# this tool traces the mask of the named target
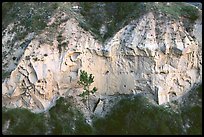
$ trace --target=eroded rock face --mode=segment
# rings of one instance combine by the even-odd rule
[[[33,38],[34,38],[35,34],[34,32],[30,33],[27,33],[29,34],[25,36],[25,39],[21,40],[17,38],[18,35],[23,33],[26,31],[25,27],[20,25],[19,22],[14,22],[16,23],[10,23],[12,24],[8,25],[6,29],[2,31],[2,72],[6,72],[9,73],[15,69],[18,63],[19,63],[22,56],[26,48]],[[21,31],[17,33],[15,31]],[[4,76],[3,76],[2,80],[4,80]]]
[[[105,104],[103,101],[106,96],[118,94],[133,94],[142,93],[151,94],[153,98],[158,104],[162,104],[181,96],[196,84],[202,81],[202,41],[198,43],[196,38],[192,38],[192,36],[186,32],[180,21],[176,20],[171,20],[168,16],[162,15],[156,16],[152,13],[148,13],[138,20],[132,22],[123,28],[111,39],[104,44],[102,44],[93,38],[90,33],[85,31],[79,27],[77,21],[71,18],[65,22],[60,24],[53,40],[52,44],[42,43],[41,38],[49,37],[48,33],[44,32],[31,41],[24,53],[22,58],[14,71],[12,71],[10,78],[6,78],[2,85],[2,105],[9,107],[22,107],[27,108],[35,112],[42,112],[48,109],[54,105],[56,100],[59,96],[70,95],[75,97],[82,92],[82,88],[78,84],[80,70],[84,70],[95,76],[93,86],[99,88],[94,98],[100,98],[98,107],[94,106],[95,113],[102,113]],[[58,40],[59,33],[62,33],[61,41]]]

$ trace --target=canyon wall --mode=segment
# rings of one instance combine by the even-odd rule
[[[103,44],[97,40],[87,31],[83,30],[75,19],[71,18],[64,22],[60,23],[55,33],[51,35],[49,31],[45,31],[33,38],[31,34],[29,38],[30,41],[25,50],[17,65],[9,77],[4,80],[2,84],[2,105],[8,107],[21,107],[29,109],[34,112],[42,112],[47,110],[54,105],[56,100],[61,96],[69,95],[76,97],[81,93],[83,89],[77,83],[80,74],[80,70],[84,70],[94,75],[94,83],[91,85],[98,88],[94,98],[105,98],[108,96],[122,94],[136,94],[141,93],[150,94],[158,104],[162,104],[178,98],[184,94],[196,84],[202,82],[202,33],[197,33],[202,25],[202,18],[196,23],[192,34],[186,31],[181,21],[172,19],[164,14],[155,15],[151,12],[133,21],[123,28]],[[54,16],[48,24],[48,28],[56,21]],[[4,37],[1,40],[5,43],[9,40]],[[66,13],[60,18],[66,18]],[[51,43],[46,40],[51,38]]]

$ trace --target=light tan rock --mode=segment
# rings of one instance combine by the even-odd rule
[[[68,43],[59,54],[59,47],[58,49],[57,34],[54,39],[52,45],[41,43],[41,39],[48,37],[47,32],[43,32],[30,43],[26,49],[24,54],[16,69],[12,72],[11,76],[2,83],[2,95],[4,96],[3,105],[9,107],[24,107],[29,109],[34,112],[41,112],[45,111],[51,107],[59,96],[73,95],[78,101],[77,94],[82,92],[83,89],[77,83],[80,74],[80,70],[84,70],[94,75],[94,82],[90,88],[97,87],[96,96],[105,96],[120,94],[135,94],[144,92],[147,93],[154,93],[157,99],[159,105],[181,96],[195,84],[202,81],[202,60],[201,45],[188,34],[182,25],[177,21],[172,22],[162,15],[158,18],[152,13],[148,13],[137,21],[133,21],[118,32],[109,40],[103,45],[99,42],[89,33],[80,28],[77,21],[72,18],[60,25],[56,33],[62,31],[63,41]],[[103,103],[100,101],[95,113],[99,114],[102,113]],[[25,96],[30,96],[28,103],[31,103],[27,106],[22,102],[21,97],[26,98]],[[21,95],[22,91],[26,89],[25,95]],[[26,56],[31,56],[29,60],[26,60]],[[161,33],[156,32],[156,29],[160,29]],[[158,25],[158,22],[165,22],[161,25]],[[51,19],[50,24],[56,21]],[[173,34],[175,39],[171,39]],[[184,40],[181,39],[185,36]]]

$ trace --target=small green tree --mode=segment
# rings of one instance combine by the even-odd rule
[[[88,109],[90,110],[89,97],[90,94],[94,94],[97,90],[97,89],[95,86],[91,91],[90,88],[91,83],[95,82],[94,81],[94,76],[91,75],[93,74],[87,75],[89,74],[85,71],[80,70],[80,81],[77,82],[78,84],[83,86],[83,90],[85,90],[80,94],[78,95],[84,99],[82,100],[86,100],[87,102]]]

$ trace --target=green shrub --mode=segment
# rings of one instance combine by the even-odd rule
[[[84,2],[80,3],[80,5],[82,8],[81,13],[85,19],[85,23],[81,23],[81,27],[85,28],[86,29],[88,28],[89,31],[93,32],[96,38],[103,42],[114,35],[115,33],[130,21],[134,19],[137,19],[141,13],[141,6],[139,2],[127,2],[129,3],[123,2],[99,2],[101,3],[92,2],[86,3],[88,2]],[[100,28],[102,24],[106,24],[107,26],[107,33],[103,36],[100,35]]]
[[[91,90],[90,91],[90,86],[94,81],[94,75],[93,77],[91,73],[90,76],[86,71],[82,70],[84,71],[80,70],[80,80],[77,82],[78,84],[83,86],[83,90],[84,90],[79,96],[81,97],[85,100],[87,100],[87,104],[89,111],[90,109],[89,98],[90,94],[94,94],[97,90],[97,88],[95,87]]]
[[[44,119],[43,114],[39,114],[37,115],[33,113],[26,109],[10,109],[6,111],[3,111],[2,114],[2,125],[6,124],[5,123],[5,121],[10,120],[10,124],[8,132],[6,134],[24,135],[29,134],[44,134],[46,130],[44,122]]]
[[[2,9],[4,14],[2,14],[3,16],[2,20],[3,30],[7,27],[8,24],[15,22],[20,21],[20,25],[24,26],[26,30],[26,33],[24,32],[21,33],[20,31],[14,30],[15,32],[21,35],[22,36],[17,35],[18,38],[21,39],[25,37],[28,33],[33,31],[37,33],[38,33],[42,30],[47,26],[48,17],[52,15],[54,13],[58,6],[58,3],[46,3],[40,2],[36,3],[30,2],[5,2],[4,4],[3,2]]]
[[[16,135],[30,135],[34,134],[39,135],[43,135],[47,134],[56,135],[87,134],[92,134],[92,128],[85,121],[85,119],[80,111],[73,107],[70,102],[71,98],[60,98],[57,102],[56,106],[54,107],[48,112],[50,116],[49,117],[45,117],[44,113],[38,114],[31,113],[29,110],[25,109],[7,109],[3,108],[2,111],[2,127],[3,127],[6,121],[10,120],[10,125],[6,133],[3,134]]]
[[[169,107],[153,105],[143,96],[138,95],[132,99],[130,98],[122,99],[117,105],[113,107],[112,111],[104,118],[95,118],[94,123],[96,134],[120,134],[124,135],[129,134],[134,135],[132,134],[139,135],[160,135],[165,134],[169,135],[180,134],[201,134],[202,123],[201,121],[202,117],[201,108],[197,108],[188,110],[184,109],[188,112],[178,112],[173,109]],[[187,133],[183,127],[186,122],[182,118],[189,119],[193,122],[190,129],[189,128]],[[199,116],[195,119],[196,114]]]
[[[51,109],[50,112],[50,120],[49,124],[51,127],[55,127],[51,130],[51,134],[65,135],[70,134],[92,134],[92,131],[90,126],[86,123],[84,118],[81,112],[75,108],[74,108],[70,102],[71,98],[60,98],[57,102],[56,106]]]
[[[153,135],[161,135],[165,134],[174,135],[174,134],[179,135],[187,134],[188,135],[202,135],[202,105],[192,105],[193,102],[188,101],[186,105],[181,104],[177,104],[181,107],[177,110],[173,109],[168,105],[155,105],[151,104],[147,98],[142,95],[137,95],[133,97],[127,95],[121,100],[112,108],[110,113],[104,118],[94,117],[92,127],[86,123],[83,114],[77,109],[72,105],[73,99],[72,97],[62,98],[62,97],[57,101],[56,106],[50,109],[49,113],[50,117],[47,117],[43,114],[34,114],[29,111],[25,109],[8,109],[2,108],[2,127],[4,127],[5,122],[10,119],[10,125],[8,130],[5,134],[53,134],[61,135],[68,134],[79,135],[90,134],[95,134],[97,135],[102,134],[109,135],[107,134],[134,135],[146,135],[144,134]],[[196,94],[200,95],[202,89],[202,85],[192,92],[193,97]],[[188,96],[192,99],[192,95]],[[188,129],[185,125],[189,125]]]
[[[186,18],[192,23],[199,17],[198,9],[193,6],[191,6],[181,2],[174,2],[176,3],[171,3],[171,5],[166,5],[166,3],[160,3],[157,5],[153,4],[156,9],[155,8],[156,13],[158,11],[160,11],[167,14],[171,16],[172,18],[177,19],[182,16]],[[152,5],[148,5],[149,8],[153,6]]]

